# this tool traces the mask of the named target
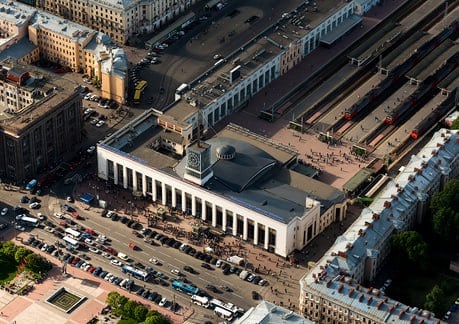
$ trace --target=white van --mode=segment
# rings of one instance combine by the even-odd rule
[[[244,270],[240,273],[239,277],[240,275],[240,279],[245,280],[249,274],[249,272],[245,270]]]
[[[128,261],[129,259],[129,258],[126,254],[119,252],[117,255],[118,258],[124,261]]]

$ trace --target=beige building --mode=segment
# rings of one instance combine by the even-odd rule
[[[29,180],[45,168],[57,164],[67,157],[71,155],[81,142],[81,133],[82,127],[80,87],[74,82],[31,66],[18,64],[11,61],[1,61],[0,82],[0,177],[19,184]]]
[[[89,28],[22,4],[0,0],[0,25],[4,26],[5,32],[9,40],[0,45],[0,59],[11,58],[23,63],[33,63],[42,58],[58,64],[74,72],[81,72],[100,82],[103,97],[115,100],[120,103],[125,103],[127,88],[127,58],[123,50],[115,46],[111,38],[107,35]]]
[[[442,188],[448,180],[459,176],[459,132],[444,130],[435,133],[431,140],[417,155],[413,155],[410,161],[393,181],[389,182],[371,205],[362,211],[361,215],[335,243],[300,281],[300,312],[308,319],[322,323],[439,323],[429,311],[407,306],[385,296],[384,289],[366,288],[362,285],[371,286],[389,252],[389,239],[393,232],[406,230],[413,227],[415,223],[420,222],[428,207],[430,197]]]
[[[169,21],[180,15],[188,9],[197,0],[90,0],[81,1],[61,0],[57,1],[51,0],[37,0],[36,6],[50,13],[92,28],[108,35],[119,44],[125,44],[128,40],[130,36],[140,33],[147,33],[152,32],[158,29]]]

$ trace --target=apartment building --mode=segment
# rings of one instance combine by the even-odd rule
[[[306,317],[320,323],[436,323],[440,321],[434,318],[430,312],[409,307],[387,297],[380,290],[361,286],[373,282],[389,251],[389,238],[394,231],[410,230],[416,222],[421,222],[429,203],[430,197],[442,188],[446,182],[459,176],[459,132],[442,129],[433,135],[432,139],[416,154],[396,177],[388,183],[382,192],[369,207],[363,210],[360,216],[343,235],[337,238],[334,244],[314,267],[307,272],[300,281],[300,312]]]
[[[75,148],[80,145],[82,128],[80,88],[76,83],[40,69],[34,66],[19,64],[12,60],[1,61],[0,82],[0,177],[19,184],[30,179],[37,173],[50,166],[58,164],[66,157],[74,153]]]
[[[75,22],[109,35],[117,44],[125,44],[131,35],[148,33],[152,32],[160,28],[171,20],[180,15],[190,8],[198,0],[86,0],[77,1],[65,0],[54,1],[52,0],[37,0],[36,7],[44,10],[55,15]]]
[[[127,92],[127,73],[128,69],[127,58],[123,50],[114,45],[113,41],[108,35],[67,20],[22,4],[0,0],[0,25],[8,26],[8,36],[15,39],[0,45],[0,58],[14,58],[19,62],[30,64],[42,58],[58,64],[75,72],[81,72],[100,82],[103,97],[115,100],[120,103],[125,103]]]

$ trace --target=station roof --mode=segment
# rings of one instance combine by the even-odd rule
[[[441,56],[453,46],[451,39],[447,39],[443,42],[436,48],[425,57],[415,66],[409,71],[407,72],[406,76],[411,79],[417,80],[422,82],[425,79],[420,79],[421,75],[425,77],[425,72],[426,70],[430,72],[430,74],[442,65],[438,58]]]
[[[381,64],[380,64],[382,68],[388,68],[390,65],[395,66],[399,64],[413,53],[413,50],[420,46],[416,43],[426,34],[421,31],[417,31],[407,39],[399,46],[398,46],[386,56],[382,58]],[[397,58],[399,58],[401,62],[396,62]]]
[[[448,76],[439,83],[438,88],[445,91],[450,92],[459,87],[459,69],[456,68],[455,70],[451,72]]]
[[[387,38],[391,38],[387,35],[392,35],[397,26],[396,26],[395,22],[391,21],[381,29],[371,35],[364,43],[359,46],[348,55],[348,57],[357,60],[361,60],[368,56],[368,53],[372,53],[379,47],[386,42]]]
[[[343,20],[343,21],[340,25],[320,39],[321,43],[325,44],[330,46],[331,45],[348,32],[360,23],[361,23],[362,19],[361,17],[356,15],[353,15],[349,17]]]
[[[425,69],[420,72],[416,79],[423,81],[424,80],[430,75],[434,74],[437,69],[442,66],[443,66],[446,61],[453,55],[459,52],[459,45],[455,44],[450,47],[444,52],[440,55],[438,57],[429,67]]]
[[[363,183],[367,181],[368,181],[368,179],[373,173],[371,170],[364,168],[360,170],[357,173],[343,185],[343,190],[346,192],[354,192]]]

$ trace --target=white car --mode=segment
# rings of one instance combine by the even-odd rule
[[[96,123],[96,127],[102,127],[105,123],[105,121],[104,120],[100,120]]]
[[[107,239],[108,238],[104,235],[100,234],[97,239],[96,241],[101,242],[105,242]]]
[[[217,268],[221,267],[223,261],[219,259],[216,263],[216,267],[219,267]]]
[[[90,98],[94,95],[91,93],[89,93],[84,96],[84,100],[90,100]]]
[[[165,306],[167,303],[167,298],[165,297],[163,297],[159,303],[158,305],[161,307],[165,307]]]
[[[180,274],[181,276],[181,272],[177,269],[172,269],[171,272],[172,273],[179,276]]]
[[[90,252],[97,254],[100,252],[97,248],[91,247],[89,249]]]
[[[48,249],[48,244],[46,243],[42,246],[41,251],[45,252],[43,251],[46,251],[47,247]]]
[[[61,213],[54,213],[54,216],[59,219],[63,219],[64,217],[65,216]]]
[[[2,209],[1,214],[2,216],[6,216],[7,215],[9,211],[8,208],[6,208],[6,207]]]
[[[84,268],[83,270],[86,271],[88,271],[91,266],[91,264],[89,263],[87,263]]]
[[[109,281],[114,275],[112,273],[108,273],[104,278],[104,280]]]
[[[97,149],[96,148],[95,146],[90,146],[87,150],[86,152],[89,154],[95,153],[93,152]]]
[[[110,254],[106,252],[104,252],[103,251],[102,256],[110,260],[114,257]]]
[[[54,231],[54,229],[48,226],[47,226],[43,229],[46,231],[50,233],[53,233]]]
[[[40,208],[41,205],[37,202],[34,202],[32,203],[28,206],[32,209],[36,209]]]
[[[214,60],[217,60],[221,58],[222,56],[219,54],[215,54],[213,57]]]
[[[109,262],[113,265],[118,266],[122,266],[122,262],[118,260],[114,259],[113,259]]]
[[[38,213],[37,216],[39,219],[43,221],[46,220],[46,216],[41,213]]]
[[[15,228],[17,229],[15,230],[24,231],[26,230],[24,226],[18,225],[17,224]]]
[[[92,246],[93,245],[95,244],[94,241],[88,238],[86,240],[85,238],[85,243]]]
[[[116,215],[116,212],[112,211],[108,211],[106,215],[107,218],[110,218]]]
[[[156,264],[154,265],[159,265],[160,263],[157,259],[151,258],[149,260],[150,263]]]

